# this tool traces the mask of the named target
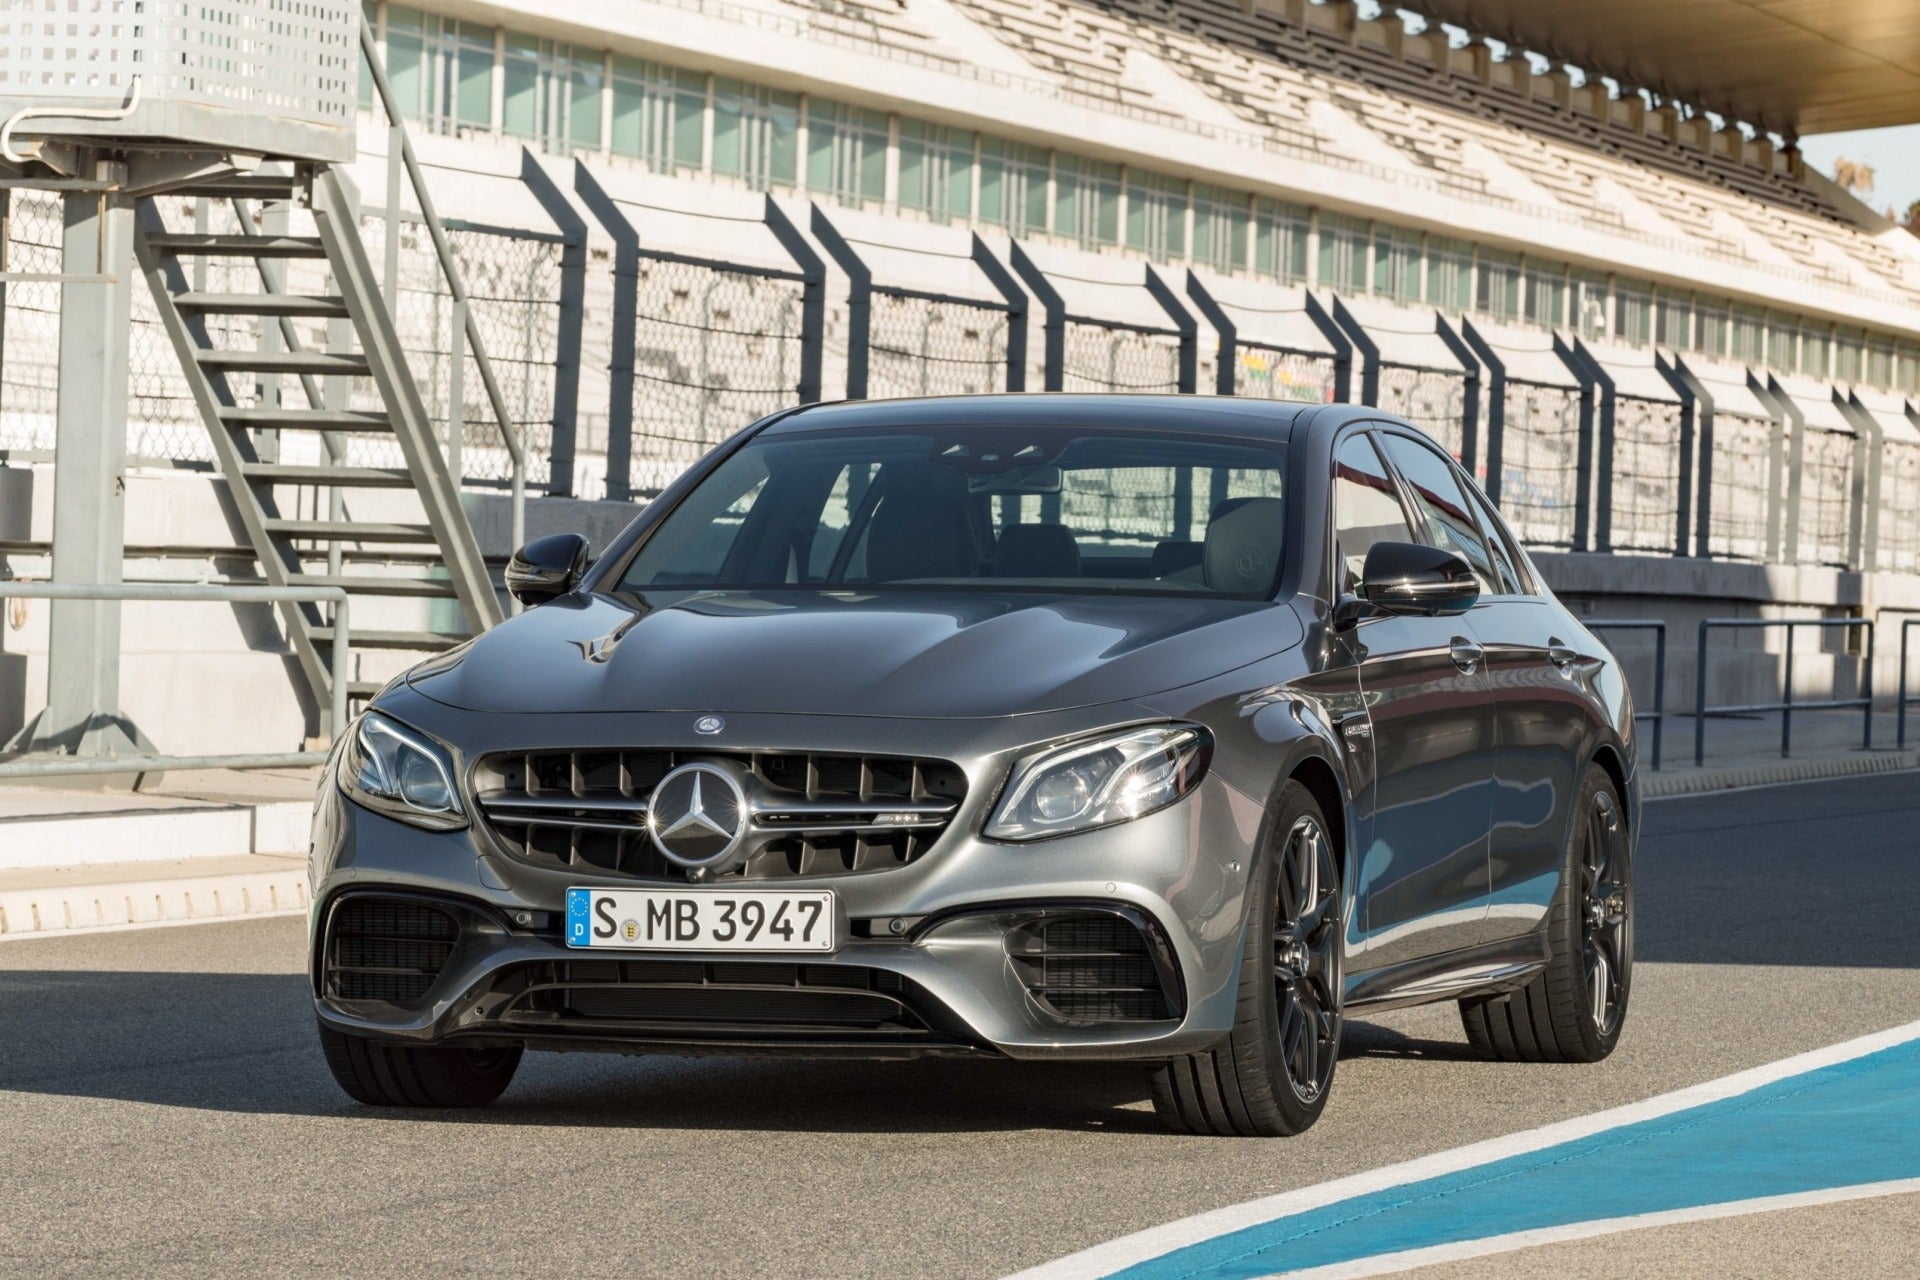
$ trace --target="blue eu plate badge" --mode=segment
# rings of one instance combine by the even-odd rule
[[[569,888],[566,897],[566,933],[568,946],[588,946],[589,940],[590,890],[583,888]]]

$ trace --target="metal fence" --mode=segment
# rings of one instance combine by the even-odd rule
[[[1702,432],[1702,466],[1708,478],[1706,486],[1706,554],[1715,557],[1756,561],[1766,558],[1773,483],[1770,472],[1775,425],[1765,419],[1713,410],[1707,429]]]
[[[1609,550],[1671,553],[1682,536],[1678,527],[1686,498],[1683,489],[1683,411],[1680,404],[1614,396],[1608,426],[1611,443],[1608,516]]]

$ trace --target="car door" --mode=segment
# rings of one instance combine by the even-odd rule
[[[1483,597],[1469,616],[1484,646],[1496,718],[1494,821],[1490,846],[1490,935],[1494,938],[1517,936],[1537,927],[1550,909],[1560,870],[1593,714],[1584,680],[1595,664],[1578,648],[1588,637],[1565,623],[1561,610],[1537,591],[1525,559],[1484,498],[1469,482],[1465,487],[1502,589]]]
[[[1487,888],[1487,832],[1491,804],[1482,757],[1492,740],[1493,726],[1477,645],[1461,618],[1376,616],[1362,619],[1346,637],[1366,711],[1362,722],[1350,717],[1340,726],[1350,751],[1363,752],[1371,787],[1355,846],[1360,850],[1357,891],[1362,929],[1349,951],[1354,969],[1377,969],[1476,944],[1484,928]],[[1400,489],[1368,434],[1356,433],[1336,447],[1334,490],[1336,575],[1345,594],[1357,594],[1368,548],[1379,541],[1420,541]]]
[[[1491,942],[1536,928],[1550,904],[1557,878],[1573,753],[1578,744],[1566,737],[1585,720],[1564,703],[1567,681],[1556,664],[1569,653],[1553,630],[1553,610],[1543,598],[1530,594],[1522,557],[1504,540],[1477,490],[1463,472],[1428,441],[1394,432],[1384,446],[1410,488],[1431,540],[1469,561],[1481,583],[1482,597],[1464,619],[1484,651],[1485,692],[1494,721],[1493,741],[1481,759],[1489,790],[1489,906],[1482,939]]]

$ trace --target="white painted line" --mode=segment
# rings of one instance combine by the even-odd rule
[[[1832,1188],[1576,1223],[1411,1250],[1298,1271],[1273,1273],[1289,1280],[1354,1280],[1401,1273],[1422,1267],[1501,1254],[1570,1241],[1676,1225],[1920,1192],[1920,1177]]]
[[[27,938],[296,913],[310,906],[305,866],[297,864],[281,869],[112,883],[86,883],[0,891],[0,942]]]
[[[1763,782],[1696,791],[1642,796],[1642,804],[1662,803],[1674,801],[1706,799],[1752,791],[1819,784],[1874,779],[1896,778],[1920,772],[1920,768],[1903,767],[1894,769]]]
[[[1009,1280],[1093,1280],[1174,1250],[1232,1232],[1355,1197],[1524,1154],[1739,1095],[1789,1077],[1845,1062],[1920,1038],[1920,1020],[1805,1053],[1638,1102],[1185,1218],[1123,1237],[1018,1273]]]

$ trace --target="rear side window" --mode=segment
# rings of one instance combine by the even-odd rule
[[[1411,542],[1415,540],[1396,487],[1368,435],[1356,433],[1339,446],[1335,456],[1334,497],[1336,549],[1341,571],[1340,591],[1357,594],[1368,550],[1377,542]]]
[[[1496,570],[1503,582],[1502,591],[1508,594],[1530,594],[1526,579],[1520,571],[1518,553],[1509,542],[1490,505],[1477,488],[1470,484],[1466,488],[1468,498],[1479,517],[1482,528],[1485,532]]]
[[[1405,478],[1427,526],[1430,544],[1459,556],[1472,567],[1485,595],[1503,591],[1491,558],[1452,467],[1438,452],[1409,437],[1396,434],[1385,436],[1385,449],[1395,466]]]

